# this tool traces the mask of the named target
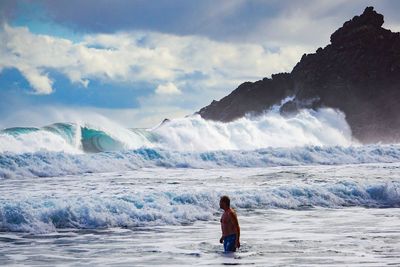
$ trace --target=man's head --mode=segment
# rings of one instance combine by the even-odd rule
[[[223,195],[220,199],[220,208],[225,210],[230,208],[230,199],[229,197],[224,195],[224,197]]]

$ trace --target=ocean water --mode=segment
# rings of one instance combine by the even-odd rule
[[[155,168],[130,171],[30,179],[22,178],[1,181],[1,204],[0,261],[7,265],[77,265],[174,266],[191,264],[213,266],[228,264],[260,266],[308,266],[312,265],[353,266],[391,266],[400,264],[400,198],[399,163],[329,166],[309,166],[254,168],[192,169],[175,169]],[[218,200],[223,193],[231,196],[233,205],[237,210],[242,230],[242,246],[238,252],[231,254],[222,253],[223,248],[218,242],[220,235]]]
[[[318,111],[306,110],[292,117],[281,117],[274,109],[259,117],[247,117],[231,123],[209,122],[195,116],[165,122],[151,129],[125,129],[111,123],[107,124],[64,122],[42,127],[20,127],[3,129],[0,134],[0,265],[79,266],[109,265],[114,266],[184,266],[191,265],[208,266],[231,265],[274,266],[400,266],[400,145],[394,144],[361,145],[354,139],[342,113],[329,109]],[[235,253],[224,254],[219,240],[221,211],[218,207],[219,197],[226,194],[231,197],[233,206],[237,211],[241,228],[241,248]]]

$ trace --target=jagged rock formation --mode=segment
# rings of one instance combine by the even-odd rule
[[[281,109],[281,113],[291,113],[303,108],[333,107],[343,111],[355,137],[362,142],[367,143],[380,141],[385,142],[393,142],[400,141],[400,33],[394,33],[382,27],[384,21],[383,16],[374,11],[373,7],[367,7],[362,15],[353,18],[331,35],[331,43],[324,48],[320,48],[313,54],[304,55],[291,72],[272,75],[271,79],[266,78],[256,82],[245,82],[230,94],[219,101],[213,101],[210,105],[203,108],[198,112],[203,118],[228,122],[243,116],[248,113],[256,114],[263,111],[280,102],[285,97],[294,95],[295,99],[285,104]]]

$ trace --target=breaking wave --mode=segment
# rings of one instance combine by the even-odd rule
[[[254,167],[309,165],[326,165],[372,163],[387,163],[400,161],[400,145],[369,145],[365,146],[352,146],[348,147],[338,146],[310,146],[287,148],[267,148],[255,150],[231,150],[198,152],[182,151],[175,151],[147,148],[114,152],[106,152],[91,154],[71,154],[60,152],[42,152],[15,154],[11,153],[0,153],[0,178],[9,178],[21,176],[28,177],[46,177],[67,175],[72,174],[93,173],[133,170],[143,168],[163,167],[168,168],[189,168]]]
[[[201,220],[214,220],[218,209],[218,200],[222,193],[218,191],[203,191],[191,189],[189,194],[187,189],[177,189],[172,191],[133,192],[111,196],[72,196],[59,198],[48,196],[4,201],[0,202],[0,231],[19,231],[41,233],[56,231],[61,228],[86,229],[91,229],[111,227],[128,227],[185,224]],[[251,209],[268,209],[272,208],[287,209],[306,209],[316,207],[327,207],[332,208],[356,206],[376,208],[385,207],[400,207],[400,196],[398,192],[400,186],[398,182],[390,181],[369,183],[345,180],[336,183],[318,184],[304,184],[269,187],[259,187],[258,189],[238,190],[228,193],[232,198],[236,208]]]
[[[107,172],[136,169],[145,167],[188,168],[253,167],[284,166],[312,164],[348,164],[388,162],[395,162],[400,160],[400,145],[372,145],[362,146],[352,139],[351,132],[343,113],[332,109],[304,110],[295,115],[287,117],[280,115],[277,107],[257,117],[245,117],[229,123],[207,121],[196,115],[180,119],[166,120],[154,129],[126,129],[113,124],[98,126],[88,124],[66,123],[57,123],[40,128],[28,127],[18,127],[5,129],[0,132],[0,178],[9,178],[18,176],[33,177],[47,177],[74,174]]]
[[[255,117],[245,117],[229,123],[224,123],[204,120],[200,116],[196,115],[180,119],[168,120],[153,129],[126,129],[116,125],[106,126],[95,125],[88,123],[82,125],[74,123],[57,123],[40,128],[26,127],[8,128],[0,131],[0,152],[20,153],[46,151],[72,153],[105,152],[137,149],[142,148],[155,148],[176,151],[245,150],[251,150],[269,147],[292,147],[309,145],[328,146],[337,145],[348,146],[354,143],[351,136],[351,130],[347,124],[343,113],[330,109],[321,109],[317,111],[311,110],[304,110],[297,114],[290,117],[282,117],[278,111],[272,110],[261,116]]]

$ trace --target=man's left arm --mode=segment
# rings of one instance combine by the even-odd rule
[[[237,217],[236,213],[232,213],[232,217],[233,223],[236,229],[237,238],[236,239],[236,247],[239,248],[240,246],[240,228]]]

